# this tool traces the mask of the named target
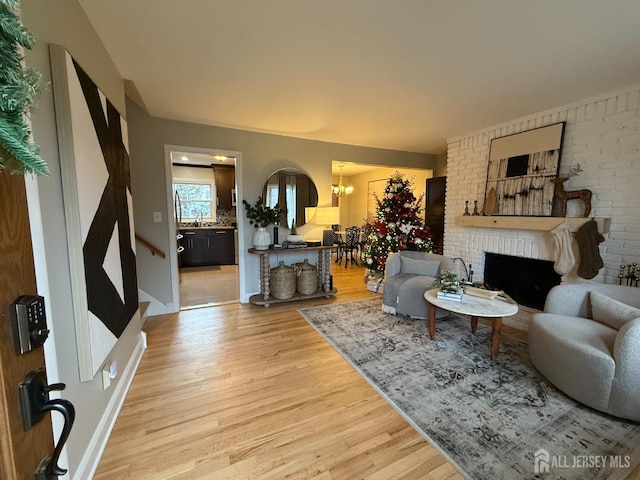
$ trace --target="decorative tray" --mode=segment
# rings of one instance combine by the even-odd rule
[[[482,298],[489,299],[493,299],[502,292],[489,290],[481,288],[473,287],[474,286],[465,285],[463,288],[465,294]]]

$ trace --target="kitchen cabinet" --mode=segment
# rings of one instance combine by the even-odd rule
[[[229,210],[234,206],[233,197],[233,193],[235,190],[235,166],[218,165],[214,167],[214,172],[217,195],[217,209]]]
[[[210,265],[231,265],[235,264],[235,256],[234,233],[234,229],[212,229],[207,231],[207,259]]]
[[[189,267],[205,265],[206,239],[206,234],[204,230],[192,229],[188,230],[181,230],[180,232],[183,237],[179,242],[184,249],[179,255],[179,262],[181,267]]]
[[[182,237],[179,244],[185,249],[179,255],[179,263],[180,267],[209,266],[214,265],[231,265],[235,264],[235,259],[234,230],[229,228],[225,229],[207,228],[190,229],[180,230]]]

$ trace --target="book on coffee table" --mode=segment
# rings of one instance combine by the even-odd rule
[[[436,297],[439,299],[461,302],[463,294],[461,292],[459,293],[447,293],[440,291],[436,292]]]

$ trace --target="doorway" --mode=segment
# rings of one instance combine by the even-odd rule
[[[237,175],[241,152],[183,146],[165,146],[168,190],[170,195],[176,247],[172,261],[172,282],[174,286],[174,301],[181,310],[238,302],[240,298],[240,276],[238,248],[239,237],[236,210]]]

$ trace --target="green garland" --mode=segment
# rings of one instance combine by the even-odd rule
[[[23,173],[28,172],[47,176],[49,172],[46,162],[40,157],[37,145],[30,141],[31,131],[26,122],[26,117],[32,109],[37,96],[41,75],[29,68],[23,68],[22,63],[23,58],[18,52],[19,46],[30,50],[36,41],[25,29],[16,13],[20,0],[0,0],[0,171],[5,170],[11,173]]]

